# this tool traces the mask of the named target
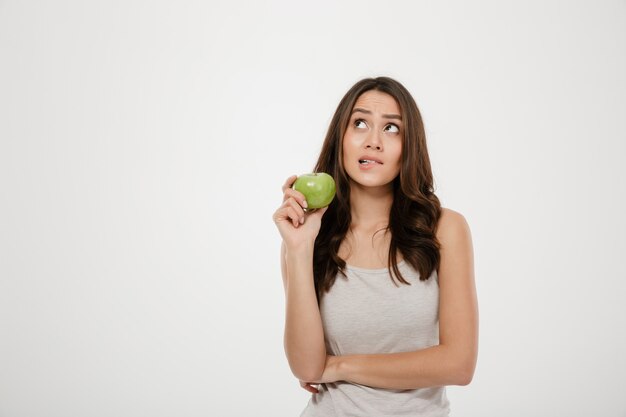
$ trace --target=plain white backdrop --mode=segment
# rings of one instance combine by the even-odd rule
[[[311,171],[337,102],[352,84],[364,77],[386,75],[401,81],[414,95],[424,119],[437,192],[443,205],[464,214],[472,229],[480,319],[479,357],[474,380],[466,387],[448,387],[453,416],[626,416],[624,389],[626,338],[626,219],[626,1],[388,1],[302,2],[30,1],[0,1],[0,13],[0,417],[59,416],[298,416],[310,396],[291,374],[283,351],[284,297],[279,265],[280,237],[270,217],[281,202],[281,185],[288,176]]]

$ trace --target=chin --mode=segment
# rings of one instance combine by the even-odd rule
[[[388,180],[379,178],[364,178],[360,176],[350,176],[351,182],[363,187],[382,187],[391,186],[393,182],[393,179]]]

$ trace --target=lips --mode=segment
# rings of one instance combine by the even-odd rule
[[[363,165],[364,164],[383,164],[381,160],[375,157],[366,155],[364,155],[359,158],[359,163]]]

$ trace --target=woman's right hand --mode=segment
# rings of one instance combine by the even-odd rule
[[[306,212],[304,210],[307,206],[304,195],[301,193],[291,188],[297,177],[296,175],[291,175],[282,186],[283,194],[283,204],[277,209],[273,215],[273,219],[288,249],[301,247],[306,244],[313,245],[321,227],[321,219],[328,207]]]

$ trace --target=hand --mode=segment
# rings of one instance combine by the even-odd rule
[[[316,381],[312,381],[308,382],[300,380],[299,381],[301,387],[306,390],[313,393],[319,393],[319,390],[313,385],[317,386],[322,383],[332,383],[338,381],[342,379],[339,374],[339,356],[327,355],[325,367],[322,377]]]
[[[288,178],[282,187],[283,193],[283,203],[276,211],[272,217],[288,249],[300,247],[304,244],[312,244],[315,240],[319,232],[321,225],[321,219],[328,207],[305,212],[304,209],[307,205],[303,194],[291,188],[298,176],[294,175]]]
[[[301,380],[299,380],[300,386],[304,389],[312,393],[317,394],[319,393],[319,390],[315,387],[312,385],[318,386],[318,384],[305,382]]]

